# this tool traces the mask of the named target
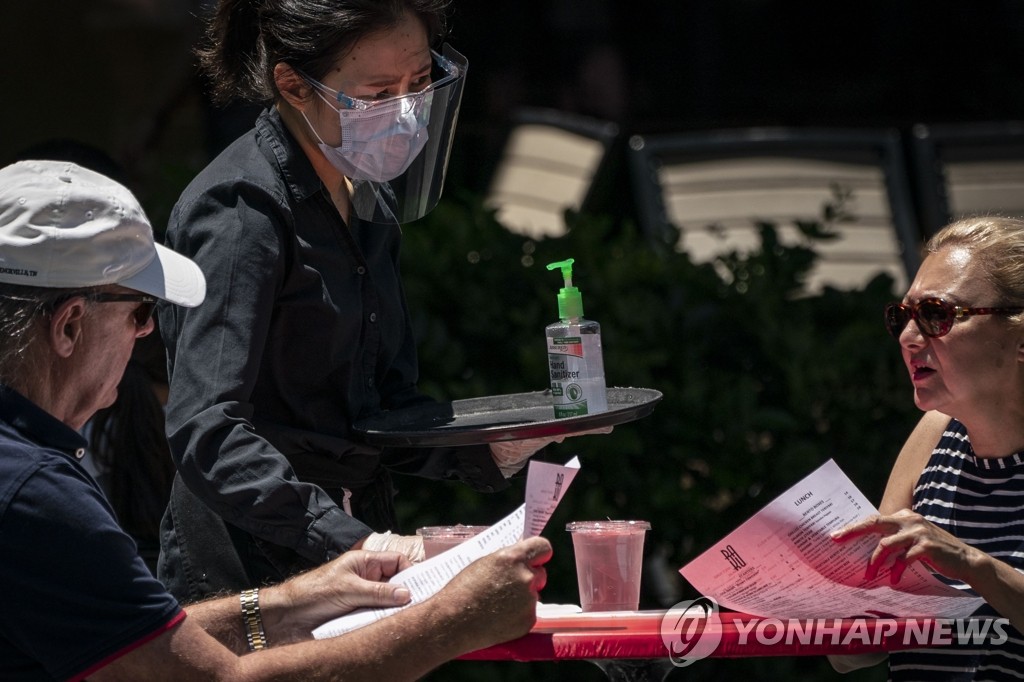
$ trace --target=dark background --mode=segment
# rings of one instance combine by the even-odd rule
[[[524,104],[553,107],[616,121],[624,134],[752,125],[910,126],[925,123],[1023,118],[1024,4],[1016,0],[813,2],[809,0],[528,0],[516,2],[453,1],[449,40],[469,57],[470,69],[448,187],[483,191],[489,178],[513,107]],[[7,160],[25,148],[51,138],[71,138],[96,145],[115,158],[158,217],[184,184],[252,116],[210,118],[189,52],[198,34],[205,0],[34,0],[5,3],[5,21],[0,25],[1,85],[6,97],[1,115],[0,159]]]

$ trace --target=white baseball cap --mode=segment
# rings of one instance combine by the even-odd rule
[[[151,225],[138,201],[127,188],[103,175],[66,161],[32,161],[18,162],[0,169],[0,282],[28,286],[60,288],[74,288],[116,284],[187,307],[198,306],[205,299],[206,283],[200,268],[191,260],[154,242]]]

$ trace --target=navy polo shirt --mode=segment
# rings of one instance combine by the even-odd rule
[[[121,530],[102,491],[78,461],[87,443],[82,436],[8,387],[0,386],[0,680],[80,679],[175,625],[185,616],[176,601],[149,572],[130,537]]]

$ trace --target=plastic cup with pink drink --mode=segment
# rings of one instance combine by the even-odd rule
[[[578,521],[569,523],[566,528],[572,535],[576,564],[581,608],[584,612],[605,611],[636,611],[639,606],[640,587],[645,536],[651,527],[648,521],[606,520],[602,521]]]
[[[430,558],[473,537],[488,528],[488,526],[471,526],[458,524],[453,526],[430,526],[420,528],[415,532],[423,538],[425,560]]]

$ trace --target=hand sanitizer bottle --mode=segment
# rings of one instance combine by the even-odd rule
[[[561,269],[564,284],[557,297],[559,321],[546,327],[546,335],[551,387],[555,418],[561,418],[591,414],[607,410],[606,388],[600,331],[600,325],[595,321],[583,319],[582,293],[572,283],[572,266],[574,260],[569,259],[547,265],[548,270]]]

